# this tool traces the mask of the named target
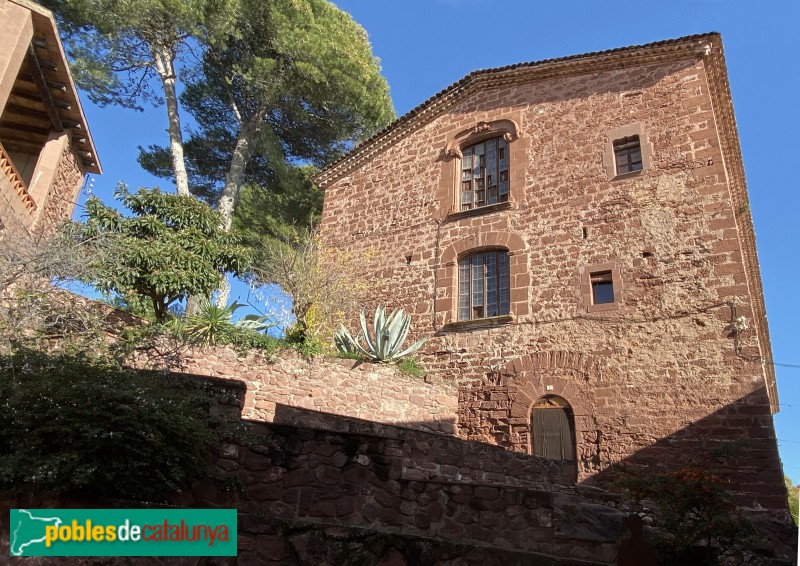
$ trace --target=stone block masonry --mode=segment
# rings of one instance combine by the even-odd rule
[[[214,447],[209,477],[170,498],[167,506],[237,508],[238,512],[238,557],[215,559],[215,564],[358,565],[366,564],[493,565],[503,566],[535,564],[573,566],[610,565],[616,562],[618,540],[623,533],[623,520],[629,512],[616,494],[575,483],[574,468],[569,463],[520,454],[500,447],[432,433],[276,404],[272,423],[244,420],[245,429]],[[166,504],[67,498],[45,499],[33,494],[3,500],[8,507],[107,508],[162,507]],[[211,411],[238,418],[248,385],[238,380],[172,374],[165,379],[203,380],[220,393]],[[128,559],[86,558],[84,564],[206,564],[201,559]],[[72,564],[74,558],[56,559],[10,559],[11,564]],[[0,553],[8,554],[8,513],[0,514]],[[776,552],[787,552],[785,540],[772,540]]]
[[[269,422],[274,419],[276,404],[308,409],[373,421],[377,423],[398,424],[410,428],[454,435],[457,427],[458,391],[454,383],[440,381],[430,382],[422,378],[403,375],[392,365],[371,364],[350,360],[323,357],[307,358],[290,349],[279,350],[273,358],[255,351],[244,355],[229,346],[185,350],[177,360],[171,360],[173,367],[185,373],[241,380],[248,385],[242,414],[246,418]],[[139,368],[150,368],[162,362],[154,357],[140,356],[133,363]]]
[[[565,444],[573,443],[578,483],[609,486],[614,464],[631,464],[659,474],[685,466],[714,466],[729,479],[743,509],[790,524],[771,412],[779,410],[768,330],[744,175],[719,34],[707,34],[641,46],[476,72],[438,94],[317,177],[326,190],[321,232],[327,242],[359,254],[370,251],[371,264],[360,275],[371,285],[373,302],[410,311],[417,337],[429,336],[421,357],[436,377],[459,384],[459,438],[495,444],[520,453],[536,453],[535,406],[556,399],[566,407]],[[461,195],[489,162],[467,162],[465,156],[492,141],[506,146],[508,200],[476,207]],[[484,317],[482,272],[463,260],[492,253],[507,260],[507,270],[486,271],[485,280],[507,295],[507,311]],[[614,143],[635,140],[642,170],[618,170]],[[595,302],[592,276],[603,275],[613,283],[609,301]]]

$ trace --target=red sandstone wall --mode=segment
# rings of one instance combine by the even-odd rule
[[[0,171],[0,230],[6,229],[11,231],[21,229],[31,232],[50,233],[58,224],[71,218],[82,182],[83,173],[73,149],[71,141],[65,139],[63,149],[59,155],[50,154],[39,157],[47,162],[41,168],[42,178],[37,178],[37,189],[44,185],[48,191],[36,190],[35,209],[31,210],[25,207],[22,201],[13,189],[9,180]],[[52,179],[46,179],[52,173]]]
[[[272,422],[277,404],[309,409],[446,434],[456,434],[458,392],[454,384],[440,381],[433,383],[420,378],[402,375],[393,365],[357,363],[353,360],[319,357],[310,360],[290,349],[280,350],[272,357],[255,352],[243,356],[230,347],[219,347],[184,351],[174,367],[188,373],[241,380],[248,384],[243,413],[244,418]],[[156,360],[141,358],[135,364],[139,367],[152,367]]]
[[[461,389],[459,423],[462,438],[490,441],[521,451],[528,451],[530,407],[543,394],[558,394],[568,400],[575,412],[579,479],[600,481],[610,464],[621,461],[665,468],[689,458],[704,465],[709,451],[734,442],[738,453],[737,486],[745,506],[786,511],[780,466],[755,332],[747,279],[743,265],[737,216],[748,212],[732,208],[704,61],[699,58],[568,77],[561,77],[475,92],[327,188],[321,231],[329,243],[371,253],[374,262],[364,276],[373,283],[372,300],[411,311],[417,335],[434,335],[424,348],[425,362],[441,377],[459,382]],[[511,142],[511,205],[468,216],[451,214],[454,163],[442,153],[461,131],[498,120],[516,121],[519,138]],[[507,246],[511,260],[511,318],[480,324],[454,324],[457,254],[484,246]],[[642,173],[610,181],[603,158],[614,130],[633,123],[642,129],[650,154],[648,167]],[[588,266],[613,262],[621,278],[622,308],[590,313],[581,287]],[[752,329],[736,335],[730,322],[742,315]],[[759,476],[760,487],[747,478]]]
[[[278,405],[273,423],[248,422],[246,433],[220,444],[211,476],[170,499],[171,506],[238,508],[238,558],[218,560],[219,564],[259,564],[270,562],[301,565],[320,564],[478,564],[510,566],[532,564],[614,564],[624,516],[630,512],[616,495],[598,489],[575,486],[572,465],[520,454],[499,447],[398,427]],[[114,508],[165,506],[122,501],[53,500],[35,495],[3,499],[0,511],[0,556],[8,553],[8,507]],[[211,409],[237,418],[247,386],[242,381],[219,379],[209,383],[227,394],[218,396],[222,404]],[[771,524],[759,529],[760,534],[773,536],[770,549],[775,556],[792,557],[792,534]],[[161,564],[161,559],[120,559],[86,562]],[[11,559],[13,564],[44,563],[33,559]],[[72,563],[73,559],[49,560],[45,563]],[[197,559],[184,559],[174,563],[197,564]]]
[[[70,141],[62,152],[50,189],[42,203],[38,203],[40,207],[44,206],[36,221],[36,229],[44,231],[51,230],[61,222],[70,219],[76,202],[83,178],[83,173]]]

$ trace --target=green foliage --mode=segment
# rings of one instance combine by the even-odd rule
[[[223,422],[209,412],[213,398],[202,386],[173,382],[162,376],[143,374],[122,369],[108,361],[73,355],[50,356],[32,351],[18,351],[11,356],[0,356],[0,489],[7,492],[69,494],[151,500],[161,498],[169,492],[181,489],[203,474],[209,461],[208,445],[216,441]]]
[[[92,197],[86,204],[85,224],[76,225],[77,237],[87,243],[100,238],[109,251],[109,255],[95,266],[93,278],[87,281],[103,292],[113,292],[126,297],[134,294],[151,302],[156,320],[162,322],[166,319],[170,305],[192,294],[208,296],[218,287],[223,273],[230,272],[239,274],[248,268],[252,258],[251,253],[239,244],[237,238],[221,229],[219,215],[204,204],[194,199],[161,192],[157,189],[141,189],[135,194],[129,192],[121,183],[115,195],[134,216],[125,216]]]
[[[655,504],[654,525],[660,532],[654,546],[661,556],[663,564],[687,564],[696,557],[698,552],[705,553],[706,564],[718,564],[718,556],[740,556],[755,545],[754,528],[739,512],[732,496],[725,487],[724,481],[706,468],[684,468],[671,473],[655,475],[626,470],[627,474],[617,481],[617,487],[626,489],[630,497],[640,504],[645,501]],[[716,556],[710,556],[712,547]],[[705,550],[697,548],[705,545]]]
[[[231,321],[233,313],[244,305],[235,302],[223,308],[206,299],[202,299],[198,307],[198,311],[189,317],[184,326],[185,331],[191,340],[200,345],[215,345],[222,335],[231,333],[235,328]]]
[[[255,249],[263,249],[271,240],[290,241],[305,237],[308,227],[315,225],[321,216],[323,201],[323,191],[312,182],[311,178],[318,170],[311,166],[285,168],[270,180],[264,180],[260,185],[250,184],[242,187],[233,220],[233,228],[242,238],[243,243]]]
[[[402,374],[413,377],[425,377],[426,372],[420,361],[415,357],[407,357],[397,361],[397,367]]]
[[[785,475],[785,484],[787,489],[788,495],[790,512],[796,525],[800,523],[798,516],[799,511],[798,510],[799,507],[798,498],[799,500],[798,491],[800,487],[791,480],[788,475]]]
[[[401,309],[395,309],[387,318],[384,307],[378,306],[373,321],[372,334],[367,323],[365,313],[362,309],[360,316],[361,332],[355,339],[343,324],[334,336],[334,342],[338,350],[345,353],[359,352],[371,361],[386,362],[397,360],[418,350],[428,339],[419,340],[404,350],[402,348],[410,330],[411,317]],[[366,343],[361,345],[361,338]]]
[[[181,58],[181,53],[188,50],[187,40],[208,41],[231,24],[230,14],[236,0],[138,0],[134,2],[120,2],[116,0],[42,0],[42,4],[53,11],[65,38],[74,78],[79,87],[86,91],[92,101],[99,105],[112,104],[139,110],[144,103],[160,103],[164,93],[154,83],[158,70],[154,54],[162,50],[175,58]]]
[[[321,211],[321,192],[310,180],[315,169],[328,163],[388,123],[395,117],[387,87],[364,30],[349,15],[325,0],[238,0],[235,25],[228,28],[229,34],[209,44],[203,54],[202,67],[188,83],[181,97],[182,106],[191,113],[199,126],[184,145],[192,192],[209,202],[219,202],[224,191],[235,205],[237,226],[258,242],[264,234],[280,238],[290,236],[294,225],[304,226]],[[151,146],[140,150],[139,164],[155,175],[171,178],[173,174],[167,147]],[[239,211],[240,188],[247,188],[241,196],[245,210]]]
[[[295,323],[286,331],[283,341],[303,355],[310,358],[322,354],[325,350],[325,344],[313,334],[309,334],[306,328],[299,323]]]
[[[278,340],[259,332],[272,326],[265,322],[265,317],[250,315],[237,322],[232,322],[232,317],[236,310],[245,305],[238,303],[234,303],[224,308],[218,306],[204,299],[200,304],[198,312],[187,319],[182,325],[182,331],[190,343],[203,346],[210,345],[222,345],[229,344],[241,351],[256,349],[272,352],[278,344]]]
[[[219,344],[226,344],[232,346],[241,353],[245,353],[254,350],[258,350],[270,355],[280,344],[280,340],[264,334],[250,330],[239,328],[235,326],[230,332],[223,333],[219,338]]]

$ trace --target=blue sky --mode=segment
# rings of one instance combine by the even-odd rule
[[[774,418],[785,471],[796,481],[800,481],[800,356],[795,329],[800,320],[800,260],[797,249],[800,201],[795,165],[800,163],[800,118],[798,92],[800,88],[800,50],[795,38],[800,27],[800,2],[772,0],[756,2],[741,0],[673,0],[666,2],[613,3],[590,1],[541,2],[530,0],[405,0],[401,3],[373,0],[342,0],[333,2],[350,13],[368,31],[375,55],[381,59],[397,114],[401,115],[473,70],[589,52],[713,31],[722,34],[755,226],[775,362],[799,367],[776,367],[782,411]],[[169,184],[145,174],[136,163],[137,145],[166,144],[166,114],[162,108],[141,112],[95,107],[84,98],[85,109],[105,173],[94,181],[94,192],[106,200],[120,179],[134,187]],[[247,290],[237,286],[232,296],[246,297]]]

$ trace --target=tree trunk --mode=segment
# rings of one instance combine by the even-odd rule
[[[262,128],[262,117],[260,111],[255,117],[241,125],[232,157],[230,167],[225,178],[225,183],[216,207],[222,216],[222,228],[226,231],[230,230],[232,223],[233,215],[238,198],[242,178],[246,167],[252,154],[255,140]]]
[[[177,194],[183,196],[190,196],[187,173],[184,156],[182,136],[176,88],[176,77],[174,65],[174,55],[168,46],[160,45],[153,45],[152,52],[157,72],[162,82],[168,116],[168,130],[170,141],[170,150]]]
[[[263,122],[262,117],[263,112],[259,111],[254,117],[240,126],[239,133],[233,153],[230,167],[226,175],[224,186],[217,204],[217,209],[222,217],[222,228],[226,231],[230,231],[236,204],[238,200],[241,183],[245,169],[252,154],[254,145],[257,137],[260,133]],[[227,304],[230,293],[230,283],[227,277],[223,277],[215,304],[223,309]]]
[[[231,285],[227,274],[223,274],[219,288],[217,297],[215,303],[217,307],[224,308],[226,307],[230,296]]]

